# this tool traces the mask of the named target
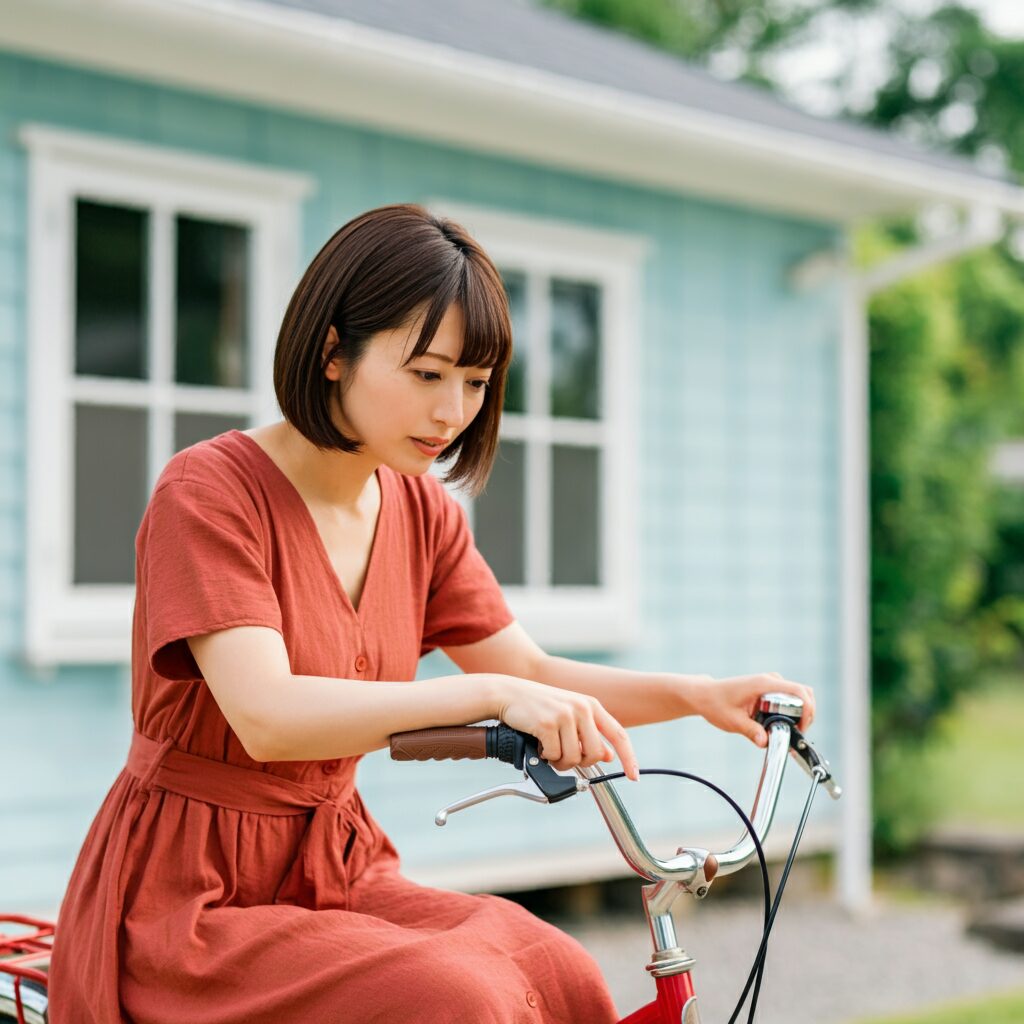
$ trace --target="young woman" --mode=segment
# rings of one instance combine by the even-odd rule
[[[701,712],[718,727],[766,741],[749,710],[765,688],[796,693],[807,701],[805,728],[814,714],[811,690],[773,674],[728,679],[625,671],[548,656],[516,624],[494,578],[474,546],[463,513],[428,470],[436,460],[449,465],[449,478],[479,491],[494,457],[512,337],[505,295],[497,269],[464,229],[410,204],[371,210],[342,227],[316,256],[293,294],[278,340],[273,374],[283,421],[243,432],[230,431],[174,455],[156,485],[136,539],[137,585],[133,632],[133,738],[127,762],[88,832],[61,909],[51,968],[52,1024],[281,1024],[285,1022],[543,1022],[614,1022],[616,1011],[593,961],[575,941],[505,899],[424,888],[402,878],[396,851],[362,803],[353,783],[358,759],[400,731],[496,718],[536,736],[556,769],[619,759],[632,779],[639,769],[625,727]],[[413,682],[422,652],[442,647],[465,674]]]

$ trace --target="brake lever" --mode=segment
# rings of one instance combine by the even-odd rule
[[[518,796],[536,802],[547,803],[548,799],[539,789],[532,780],[528,779],[520,783],[507,783],[483,791],[453,803],[439,810],[435,816],[435,825],[444,826],[450,815],[465,808],[476,805],[500,796]]]
[[[832,799],[837,801],[842,795],[842,787],[838,785],[832,774],[830,764],[816,749],[810,740],[805,737],[796,726],[792,724],[791,729],[790,745],[796,761],[810,777],[815,778],[824,786]]]
[[[435,816],[435,825],[444,826],[452,813],[500,796],[516,796],[538,803],[557,803],[589,788],[587,779],[559,774],[541,757],[535,737],[523,735],[523,743],[514,750],[511,764],[523,771],[525,781],[518,783],[506,783],[480,792],[442,808]]]

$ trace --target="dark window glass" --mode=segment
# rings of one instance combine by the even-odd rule
[[[600,289],[593,284],[552,279],[550,286],[551,292],[552,356],[551,411],[554,416],[595,419],[601,416],[600,391]]]
[[[556,585],[597,585],[600,581],[600,454],[597,448],[555,445],[552,449],[552,582]]]
[[[524,274],[515,271],[502,274],[509,303],[513,334],[513,359],[509,369],[504,405],[504,411],[521,413],[527,410],[527,367],[528,351],[527,314],[527,280]]]
[[[74,527],[73,582],[77,584],[130,584],[134,582],[134,540],[148,498],[147,467],[148,422],[146,410],[80,404],[75,406],[74,467]]]
[[[247,417],[233,414],[214,414],[177,412],[174,418],[174,448],[176,452],[201,441],[218,435],[232,429],[245,430],[250,424]]]
[[[479,548],[501,584],[520,585],[525,583],[525,447],[524,443],[503,440],[500,444],[495,463],[485,492],[474,500],[474,535]]]
[[[148,214],[143,211],[78,199],[76,203],[75,267],[75,372],[80,375],[141,379],[148,376],[147,340]]]
[[[177,383],[238,388],[247,386],[249,369],[247,344],[248,318],[248,230],[242,227],[178,215],[176,219],[177,254],[176,309],[176,378]]]

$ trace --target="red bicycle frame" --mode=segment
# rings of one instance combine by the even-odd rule
[[[697,1004],[691,974],[688,972],[676,975],[656,978],[657,998],[621,1020],[618,1024],[681,1024],[686,1024],[690,1018],[696,1021],[697,1017],[682,1018],[683,1011],[689,1004],[691,1008]]]

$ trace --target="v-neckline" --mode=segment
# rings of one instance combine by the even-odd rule
[[[264,448],[251,436],[240,430],[231,431],[246,440],[259,454],[272,471],[281,480],[299,508],[308,528],[313,534],[321,562],[334,580],[337,589],[346,606],[361,623],[362,614],[367,605],[367,598],[376,575],[375,567],[378,560],[378,550],[381,546],[389,488],[385,482],[388,474],[379,467],[375,472],[380,492],[380,504],[358,605],[353,602],[342,582],[331,560],[322,535],[307,503],[292,481]]]

